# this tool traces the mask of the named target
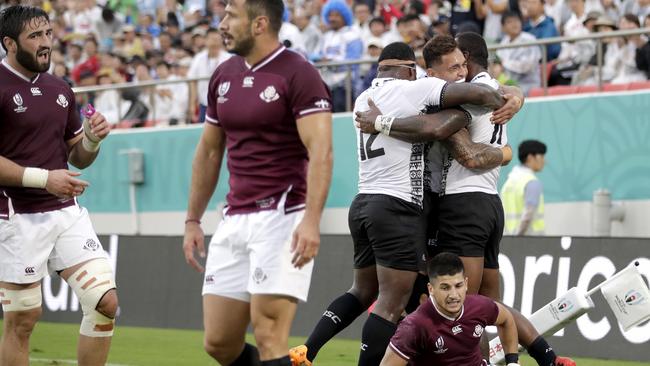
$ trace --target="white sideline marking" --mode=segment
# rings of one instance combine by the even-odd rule
[[[56,359],[38,358],[34,358],[30,357],[30,361],[39,362],[47,362],[51,363],[56,362],[53,364],[60,363],[73,365],[77,365],[77,360],[61,359]],[[130,366],[128,365],[120,364],[108,363],[107,362],[106,366]]]

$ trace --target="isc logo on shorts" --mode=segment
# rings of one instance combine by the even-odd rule
[[[34,275],[35,273],[35,268],[33,267],[26,267],[25,270],[25,274],[29,276],[30,275]]]

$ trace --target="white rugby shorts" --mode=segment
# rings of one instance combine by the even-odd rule
[[[285,214],[284,209],[280,204],[281,209],[262,211],[248,214],[226,215],[220,223],[209,245],[202,295],[212,294],[249,302],[251,295],[260,294],[280,295],[292,297],[306,302],[309,289],[314,260],[299,269],[295,268],[291,262],[293,255],[290,251],[293,233],[304,214],[304,210]]]
[[[91,223],[88,213],[86,209],[76,205],[61,209],[42,213],[26,214],[13,214],[7,219],[0,219],[0,281],[21,284],[39,282],[48,272],[52,274],[89,260],[99,258],[109,258],[100,243]]]

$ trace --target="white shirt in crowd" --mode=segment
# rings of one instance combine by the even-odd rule
[[[187,75],[188,78],[205,77],[211,76],[218,66],[225,61],[229,59],[232,55],[222,50],[221,50],[216,58],[208,58],[208,50],[206,49],[196,54],[193,59]],[[209,84],[209,80],[198,82],[197,90],[199,103],[202,105],[207,106],[207,96]]]

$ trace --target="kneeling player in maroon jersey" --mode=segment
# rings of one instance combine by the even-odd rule
[[[517,339],[517,329],[511,313],[502,305],[486,297],[479,295],[467,295],[467,286],[468,280],[464,273],[463,263],[457,255],[450,253],[441,253],[433,258],[428,265],[429,289],[430,298],[415,311],[401,322],[386,351],[380,366],[428,365],[451,366],[451,365],[484,366],[488,365],[480,350],[480,338],[486,326],[496,325],[506,353],[506,365],[511,366],[518,366]]]

